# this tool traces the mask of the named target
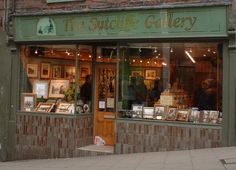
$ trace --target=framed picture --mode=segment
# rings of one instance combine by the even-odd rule
[[[89,74],[89,68],[87,67],[81,67],[80,70],[80,76],[81,78],[85,78],[87,74],[88,76]]]
[[[54,106],[54,103],[48,103],[40,102],[37,106],[35,110],[37,112],[50,112]]]
[[[190,111],[189,120],[191,122],[198,123],[200,119],[200,111],[197,110],[197,109],[193,109]]]
[[[135,71],[131,71],[131,76],[134,77],[143,76],[143,72],[142,71],[134,70]]]
[[[143,117],[143,105],[141,104],[132,104],[132,112],[133,110],[132,114],[133,113],[132,117],[141,118]]]
[[[154,80],[156,79],[156,70],[151,70],[147,69],[146,71],[145,69],[145,79]]]
[[[51,66],[51,64],[49,63],[41,63],[41,67],[40,76],[42,78],[50,78]]]
[[[210,110],[203,110],[201,114],[200,112],[201,116],[200,114],[200,122],[207,123],[211,122],[210,121]]]
[[[27,64],[26,68],[27,76],[30,78],[37,78],[38,76],[38,64]]]
[[[21,93],[21,111],[34,111],[34,110],[36,106],[36,94],[34,93]]]
[[[163,119],[166,111],[166,106],[160,105],[154,105],[154,118],[159,120]]]
[[[44,80],[36,80],[34,81],[33,82],[33,93],[35,93],[37,97],[38,98],[42,98],[47,99],[48,97],[48,81]]]
[[[219,111],[211,110],[209,114],[210,123],[217,123],[218,121],[219,115]]]
[[[50,82],[49,97],[56,98],[64,98],[64,94],[65,90],[67,90],[69,86],[69,80],[65,80],[64,79],[60,80],[51,80]]]
[[[154,115],[154,107],[143,107],[143,118],[146,118],[153,119]]]
[[[52,78],[54,78],[52,79],[61,78],[62,74],[62,67],[59,65],[53,65],[52,68]]]
[[[178,109],[177,112],[177,120],[180,121],[188,121],[189,113],[190,115],[190,110],[188,109]]]
[[[56,109],[56,113],[68,113],[66,114],[71,113],[70,111],[72,110],[70,109],[72,105],[71,103],[60,102],[58,105],[58,107]]]
[[[75,79],[75,67],[73,66],[65,66],[64,69],[64,78],[67,79]]]
[[[172,121],[176,120],[177,114],[177,107],[172,106],[168,106],[167,112],[166,112],[165,116],[165,120]]]

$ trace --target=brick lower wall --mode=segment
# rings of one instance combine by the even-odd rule
[[[55,158],[76,157],[81,155],[76,148],[88,145],[93,143],[93,115],[73,116],[62,115],[36,114],[23,114],[21,113],[16,115],[16,159],[36,159]]]
[[[151,122],[142,122],[134,121],[118,120],[116,130],[117,128],[116,139],[115,152],[119,154],[134,153],[144,152],[165,151],[181,150],[192,149],[207,148],[220,147],[222,142],[222,130],[221,126],[211,126],[184,124],[178,124]]]

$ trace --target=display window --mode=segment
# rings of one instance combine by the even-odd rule
[[[20,56],[22,65],[21,80],[21,111],[56,113],[70,114],[81,113],[90,113],[92,97],[92,47],[83,45],[79,46],[73,45],[27,45],[25,46],[21,46],[20,51]]]
[[[193,43],[130,43],[123,47],[120,47],[119,74],[119,87],[118,116],[123,118],[144,119],[154,119],[164,121],[179,121],[199,123],[221,123],[222,119],[222,43],[203,42]],[[133,108],[141,108],[141,111],[136,109]]]

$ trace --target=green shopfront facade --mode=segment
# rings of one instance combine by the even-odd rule
[[[230,93],[227,89],[229,82],[229,71],[227,65],[229,61],[227,22],[228,6],[216,6],[214,7],[198,7],[163,9],[146,9],[111,11],[100,11],[84,13],[78,13],[20,16],[14,16],[15,42],[19,48],[18,52],[19,58],[16,64],[16,78],[17,82],[13,85],[17,91],[15,96],[19,99],[15,104],[15,124],[16,130],[13,144],[16,148],[11,151],[17,153],[10,159],[51,158],[85,156],[92,153],[79,151],[77,148],[93,144],[94,136],[98,135],[96,129],[98,128],[96,122],[99,112],[115,112],[115,117],[103,116],[114,121],[114,143],[114,152],[120,154],[128,153],[160,151],[216,147],[233,145],[235,129],[231,126],[235,123],[232,119],[231,107],[228,102]],[[75,77],[72,81],[76,92],[74,97],[74,110],[69,114],[61,114],[51,111],[47,113],[40,111],[36,111],[39,103],[48,102],[37,96],[34,110],[22,110],[22,93],[34,93],[31,82],[41,80],[50,82],[48,86],[56,79],[65,79],[65,75],[57,77],[53,73],[52,77],[42,77],[42,63],[50,63],[53,72],[54,65],[60,65],[64,74],[66,66],[71,65],[80,72],[75,72]],[[217,81],[217,106],[213,109],[218,113],[216,122],[212,121],[194,121],[189,118],[182,121],[178,118],[174,119],[155,116],[151,113],[151,119],[147,109],[154,109],[158,106],[164,106],[168,110],[171,105],[178,109],[188,109],[188,116],[195,106],[191,103],[196,86],[190,83],[192,79],[199,83],[204,78],[214,77]],[[134,73],[144,75],[148,93],[146,100],[141,103],[130,103],[125,95],[126,89],[125,82],[129,82]],[[79,90],[84,80],[80,66],[84,64],[89,66],[89,73],[93,75],[93,84],[92,96],[89,112],[81,112],[77,108],[79,97]],[[113,78],[110,83],[114,85],[105,101],[99,98],[99,77],[98,73],[101,63],[114,66],[115,70]],[[208,68],[208,65],[202,66],[196,66],[191,60],[184,62],[188,50],[197,50],[192,56],[202,56],[196,60],[196,64],[207,60],[207,54],[199,52],[205,49],[210,53],[212,57],[216,57],[216,66],[207,71],[200,71]],[[164,82],[160,100],[151,100],[151,90],[156,77]],[[65,57],[61,56],[58,52],[68,48],[72,54]],[[133,107],[137,104],[142,107],[142,115],[140,118]],[[36,64],[37,75],[31,74],[27,68]],[[173,103],[178,94],[182,94],[184,101]],[[48,46],[52,50],[47,53],[56,53],[56,57],[46,57]],[[87,49],[89,59],[83,59],[81,54],[85,55]],[[172,69],[177,67],[178,62],[178,71]],[[38,55],[39,48],[42,53]],[[166,97],[176,95],[174,98]],[[83,47],[88,47],[84,52]],[[49,96],[45,98],[52,100]],[[173,77],[172,72],[176,72]]]

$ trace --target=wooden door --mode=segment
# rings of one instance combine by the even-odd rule
[[[102,65],[98,65],[96,69],[96,100],[95,121],[95,126],[94,130],[95,132],[95,136],[99,136],[103,138],[105,141],[106,145],[114,145],[115,141],[114,123],[115,117],[115,94],[116,96],[115,92],[116,86],[115,88],[116,74],[116,69],[115,65],[111,65],[103,64]]]

